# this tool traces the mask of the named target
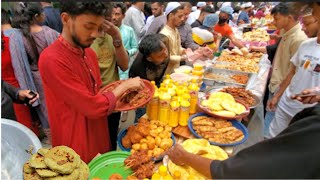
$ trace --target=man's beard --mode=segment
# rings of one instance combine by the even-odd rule
[[[79,38],[75,32],[75,27],[73,23],[73,33],[72,31],[71,36],[72,40],[75,44],[76,45],[84,49],[85,48],[91,47],[89,46],[92,44],[86,45],[85,45],[81,43]],[[92,41],[96,40],[94,39],[96,38],[91,38]]]

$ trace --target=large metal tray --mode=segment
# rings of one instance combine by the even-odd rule
[[[236,66],[236,63],[228,62],[218,61],[220,62],[215,62],[214,64],[210,66],[210,69],[217,69],[215,70],[221,69],[231,72],[241,73],[256,74],[258,73],[260,68],[259,65],[255,65],[256,68],[258,68],[258,71],[256,72],[250,72],[238,70],[232,69],[228,69],[216,67],[216,65],[232,65]]]
[[[251,73],[241,72],[235,72],[229,71],[225,69],[219,69],[211,68],[211,67],[206,69],[204,74],[204,78],[203,80],[206,85],[211,86],[235,86],[246,87],[246,86],[250,79],[252,75]],[[232,75],[247,75],[248,77],[248,79],[247,83],[244,84],[236,82],[236,81],[231,78]],[[205,75],[209,73],[213,73],[221,76],[222,77],[221,79],[205,77],[207,76]]]

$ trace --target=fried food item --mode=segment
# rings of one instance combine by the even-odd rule
[[[57,176],[48,178],[45,179],[47,180],[74,180],[79,178],[80,174],[80,173],[79,169],[75,169],[71,174],[61,174]]]
[[[31,167],[28,161],[24,164],[23,168],[23,172],[27,174],[31,174],[35,172],[35,169]]]
[[[256,102],[254,98],[252,97],[254,96],[252,92],[244,88],[236,87],[229,87],[222,89],[221,92],[225,92],[230,94],[235,98],[239,100],[249,107],[253,106]]]
[[[83,161],[81,159],[81,162],[79,168],[79,172],[80,172],[79,176],[79,180],[87,180],[89,176],[89,168],[87,164]]]
[[[38,172],[34,172],[29,174],[25,173],[23,174],[24,180],[41,180],[44,179],[40,177],[42,176],[38,176],[40,175],[36,173]]]
[[[39,154],[43,156],[45,156],[45,154],[50,150],[46,148],[41,148],[36,152]]]
[[[112,174],[109,178],[111,180],[122,180],[123,179],[121,175],[117,173]]]
[[[131,175],[127,177],[127,180],[137,180],[139,179],[135,176]]]
[[[140,141],[143,137],[139,132],[135,131],[131,134],[130,133],[130,137],[131,143],[136,144],[134,143],[139,143]]]
[[[45,155],[44,161],[47,166],[51,169],[62,174],[71,174],[77,168],[78,168],[81,162],[80,156],[72,149],[66,146],[56,146],[49,150]],[[76,174],[72,175],[75,176]]]
[[[248,75],[236,74],[234,75],[232,75],[231,78],[232,79],[236,81],[237,83],[242,84],[247,84],[249,78]]]
[[[220,116],[228,117],[232,117],[236,116],[236,113],[229,111],[223,110],[221,111],[214,111],[213,113]]]
[[[231,102],[225,101],[221,103],[222,107],[228,111],[230,111],[236,113],[238,115],[244,113],[246,110],[245,106],[242,105],[242,104],[235,102]]]
[[[29,165],[34,168],[47,168],[47,166],[45,162],[44,161],[44,156],[41,155],[37,153],[33,154],[29,162]]]
[[[123,147],[127,148],[131,148],[132,146],[132,144],[129,136],[127,135],[123,137],[121,141],[122,145],[123,145]]]
[[[45,178],[50,177],[54,177],[60,174],[56,172],[49,169],[35,169],[35,170],[41,177]]]

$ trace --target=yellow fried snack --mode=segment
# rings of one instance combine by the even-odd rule
[[[44,156],[41,155],[37,153],[36,153],[34,154],[33,154],[29,162],[29,165],[34,168],[47,168],[47,166],[44,161]]]
[[[47,166],[51,169],[62,174],[69,174],[73,173],[74,169],[78,168],[81,162],[80,156],[72,149],[66,146],[56,146],[48,151],[45,155],[44,161]]]
[[[46,148],[41,148],[36,152],[39,154],[43,156],[50,150]]]
[[[80,173],[79,169],[75,169],[71,174],[65,175],[59,175],[55,177],[47,178],[45,179],[48,180],[77,180],[79,178],[80,174]]]
[[[49,169],[36,169],[36,171],[39,175],[40,176],[44,178],[50,177],[54,177],[60,174],[56,172]]]
[[[220,116],[231,117],[237,116],[236,115],[236,113],[229,111],[223,110],[221,111],[214,111],[213,113]]]
[[[80,172],[79,176],[79,180],[87,180],[89,176],[89,168],[86,163],[81,160],[81,162],[79,168],[79,172]]]
[[[246,111],[245,105],[244,107],[242,104],[235,102],[231,102],[223,101],[225,102],[221,102],[223,103],[221,104],[223,108],[229,111],[231,111],[239,115],[240,114],[241,114]]]
[[[35,172],[34,172],[30,174],[25,173],[23,174],[24,178],[24,180],[41,180],[44,179],[40,177],[42,176],[38,176],[40,175]]]
[[[211,94],[210,93],[209,100],[212,101],[222,102],[225,101],[230,101],[234,102],[235,101],[232,95],[228,94],[229,93],[219,92],[215,92]]]
[[[217,104],[219,103],[212,103],[210,104],[209,105],[209,109],[212,111],[219,111],[223,110],[223,107],[219,104],[221,103]]]
[[[35,172],[35,169],[30,166],[29,162],[26,162],[23,167],[23,172],[27,174],[31,174]]]

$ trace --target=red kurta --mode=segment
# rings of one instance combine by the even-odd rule
[[[49,118],[49,122],[52,135],[52,146],[64,145],[69,146],[77,152],[86,163],[93,159],[98,153],[104,153],[110,150],[110,143],[108,126],[107,121],[107,116],[115,109],[116,98],[112,92],[103,93],[103,94],[98,93],[101,82],[100,74],[97,57],[93,50],[90,47],[83,50],[73,47],[61,36],[54,43],[42,52],[39,61],[39,68],[43,83],[47,105]]]

